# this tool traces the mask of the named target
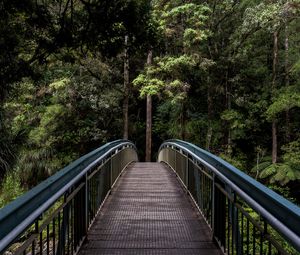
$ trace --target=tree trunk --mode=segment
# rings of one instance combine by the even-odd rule
[[[277,139],[277,129],[276,120],[273,120],[272,125],[272,162],[274,165],[277,161],[277,147],[278,146]]]
[[[208,76],[207,83],[208,86],[207,91],[207,105],[208,123],[206,139],[206,150],[208,150],[209,152],[210,149],[212,137],[212,133],[213,131],[212,127],[213,111],[213,107],[212,90],[209,77]]]
[[[151,162],[151,158],[152,142],[152,99],[151,95],[147,95],[146,112],[146,154],[145,161],[147,162]],[[147,65],[150,66],[152,63],[152,51],[151,49],[148,53],[147,61]]]
[[[275,31],[273,34],[274,45],[273,46],[273,57],[272,84],[272,95],[274,96],[276,88],[276,73],[278,58],[278,31]],[[272,162],[273,164],[277,162],[277,149],[278,145],[277,138],[277,130],[276,119],[273,119],[272,124]]]
[[[289,34],[287,20],[285,23],[285,87],[288,87],[289,85]],[[286,112],[286,142],[290,142],[291,141],[290,120],[290,113],[288,109]]]
[[[181,113],[180,118],[181,134],[181,136],[180,134],[182,140],[185,140],[186,138],[186,113],[185,104],[186,103],[182,102]]]
[[[129,105],[129,65],[128,46],[128,37],[126,34],[125,38],[125,42],[124,59],[124,92],[123,111],[123,119],[124,123],[123,132],[123,139],[128,139],[128,125],[129,121],[128,119],[128,115],[129,109],[128,111]]]
[[[226,106],[227,110],[231,110],[231,87],[228,81],[228,75],[229,71],[227,67],[226,73],[225,88],[226,97],[225,95],[226,101]],[[227,144],[227,148],[226,150],[228,155],[231,155],[232,153],[232,140],[231,127],[231,123],[229,122],[227,122],[228,129]]]

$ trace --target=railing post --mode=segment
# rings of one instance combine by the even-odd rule
[[[215,173],[212,173],[212,179],[211,200],[212,205],[211,206],[212,209],[211,214],[211,218],[212,220],[211,225],[213,233],[213,239],[215,235]]]
[[[58,226],[58,230],[60,233],[58,243],[57,251],[57,255],[60,255],[65,254],[65,247],[66,241],[67,227],[69,223],[68,219],[69,213],[69,204],[66,204],[64,208],[63,207],[63,212],[62,227]],[[64,203],[66,203],[67,199],[67,194],[68,194],[67,192],[64,196]]]
[[[86,172],[85,177],[85,233],[83,234],[86,234],[88,230],[89,220],[89,216],[88,218],[89,212],[89,201],[88,197],[89,199],[88,192],[89,192],[88,185],[88,175]]]
[[[174,152],[174,160],[173,158],[174,162],[174,169],[177,174],[178,174],[177,167],[177,151],[173,148],[175,147],[172,148]]]
[[[188,155],[186,155],[186,168],[185,166],[186,172],[185,170],[186,176],[186,186],[188,190],[190,190],[189,183],[189,162]]]
[[[232,221],[233,225],[232,229],[234,232],[234,236],[236,248],[237,255],[242,254],[241,237],[239,225],[238,210],[236,206],[235,205],[237,202],[237,196],[235,191],[234,193],[233,198],[233,219]]]
[[[113,159],[111,154],[110,161],[110,190],[113,184],[113,172],[112,174],[113,170]]]
[[[35,229],[34,231],[37,236],[39,233],[39,220],[38,218],[35,222]],[[32,255],[35,255],[35,251],[37,242],[35,239],[32,244]],[[53,250],[53,254],[56,254],[55,248],[55,244],[54,243]]]
[[[216,176],[214,175],[213,179],[214,181],[214,207],[213,228],[213,235],[214,239],[220,244],[221,248],[222,246],[225,250],[226,240],[226,200],[225,196],[219,188],[218,186],[220,186],[223,188],[224,185],[220,182]]]

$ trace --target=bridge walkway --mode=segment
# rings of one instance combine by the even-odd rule
[[[183,189],[176,177],[175,173],[160,163],[132,163],[119,179],[96,219],[89,232],[85,243],[79,253],[80,255],[97,254],[172,254],[199,254],[206,255],[223,254],[212,241],[210,230],[204,220],[194,207],[188,196]]]

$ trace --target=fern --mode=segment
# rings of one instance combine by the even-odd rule
[[[259,172],[263,171],[265,169],[271,165],[272,163],[269,161],[264,161],[266,162],[262,162],[258,164],[250,170],[253,174],[254,173],[258,171]]]
[[[269,163],[268,167],[265,168],[260,172],[259,177],[263,179],[271,176],[275,174],[276,172],[276,167],[275,169],[274,164],[267,162]]]
[[[291,181],[300,180],[300,171],[291,167],[289,164],[283,163],[275,163],[277,164],[272,164],[260,172],[259,177],[263,179],[266,178],[270,178],[270,183],[275,184],[273,183],[278,183],[283,186],[284,185],[285,185]]]

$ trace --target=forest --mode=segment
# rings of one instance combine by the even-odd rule
[[[300,204],[300,0],[168,0],[1,0],[0,8],[0,208],[6,204],[79,157],[109,141],[122,138],[132,140],[139,149],[140,161],[155,161],[158,148],[164,140],[176,138],[191,142],[219,156],[295,203]]]

